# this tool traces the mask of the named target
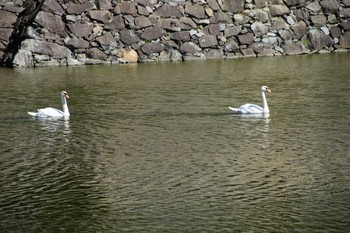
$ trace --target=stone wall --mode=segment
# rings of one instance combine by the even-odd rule
[[[323,0],[319,1],[297,0],[196,0],[189,1],[179,0],[136,0],[132,1],[110,0],[20,0],[12,1],[0,0],[0,61],[3,66],[25,67],[59,65],[114,64],[134,62],[177,61],[201,59],[214,59],[302,54],[320,52],[350,51],[350,0]]]

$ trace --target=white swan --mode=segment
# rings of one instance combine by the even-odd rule
[[[243,105],[238,108],[229,107],[229,109],[238,114],[268,114],[269,112],[269,108],[266,100],[265,93],[265,92],[269,92],[270,93],[271,91],[268,86],[263,86],[261,87],[261,91],[262,101],[263,107],[253,104],[247,104]]]
[[[40,118],[46,118],[51,117],[58,118],[63,117],[68,118],[70,115],[67,102],[67,98],[69,98],[68,94],[66,91],[62,91],[61,94],[61,98],[63,109],[63,111],[60,110],[55,108],[49,107],[41,109],[38,109],[37,112],[28,112],[29,115]]]

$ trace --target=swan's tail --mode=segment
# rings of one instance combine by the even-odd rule
[[[28,112],[29,115],[36,117],[37,115],[37,113],[35,112]]]

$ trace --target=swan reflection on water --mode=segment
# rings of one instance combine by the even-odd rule
[[[271,119],[270,120],[270,115],[271,114],[267,113],[265,114],[233,114],[232,116],[238,119],[239,119],[240,124],[239,128],[241,128],[241,132],[245,134],[247,134],[247,139],[258,139],[263,150],[268,148],[270,144],[269,133],[269,126]]]
[[[41,134],[41,137],[51,140],[54,139],[54,140],[59,139],[63,137],[65,142],[69,142],[69,136],[71,132],[70,123],[69,118],[61,118],[57,119],[53,118],[36,118],[32,119],[35,120],[39,124],[41,131],[42,129],[43,134]]]

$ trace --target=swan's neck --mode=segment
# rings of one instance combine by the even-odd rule
[[[269,113],[269,109],[266,98],[265,93],[264,91],[261,91],[262,100],[263,108],[263,112],[265,113]]]
[[[65,117],[69,117],[70,115],[68,107],[67,100],[64,95],[61,95],[61,99],[63,108],[63,112]]]

